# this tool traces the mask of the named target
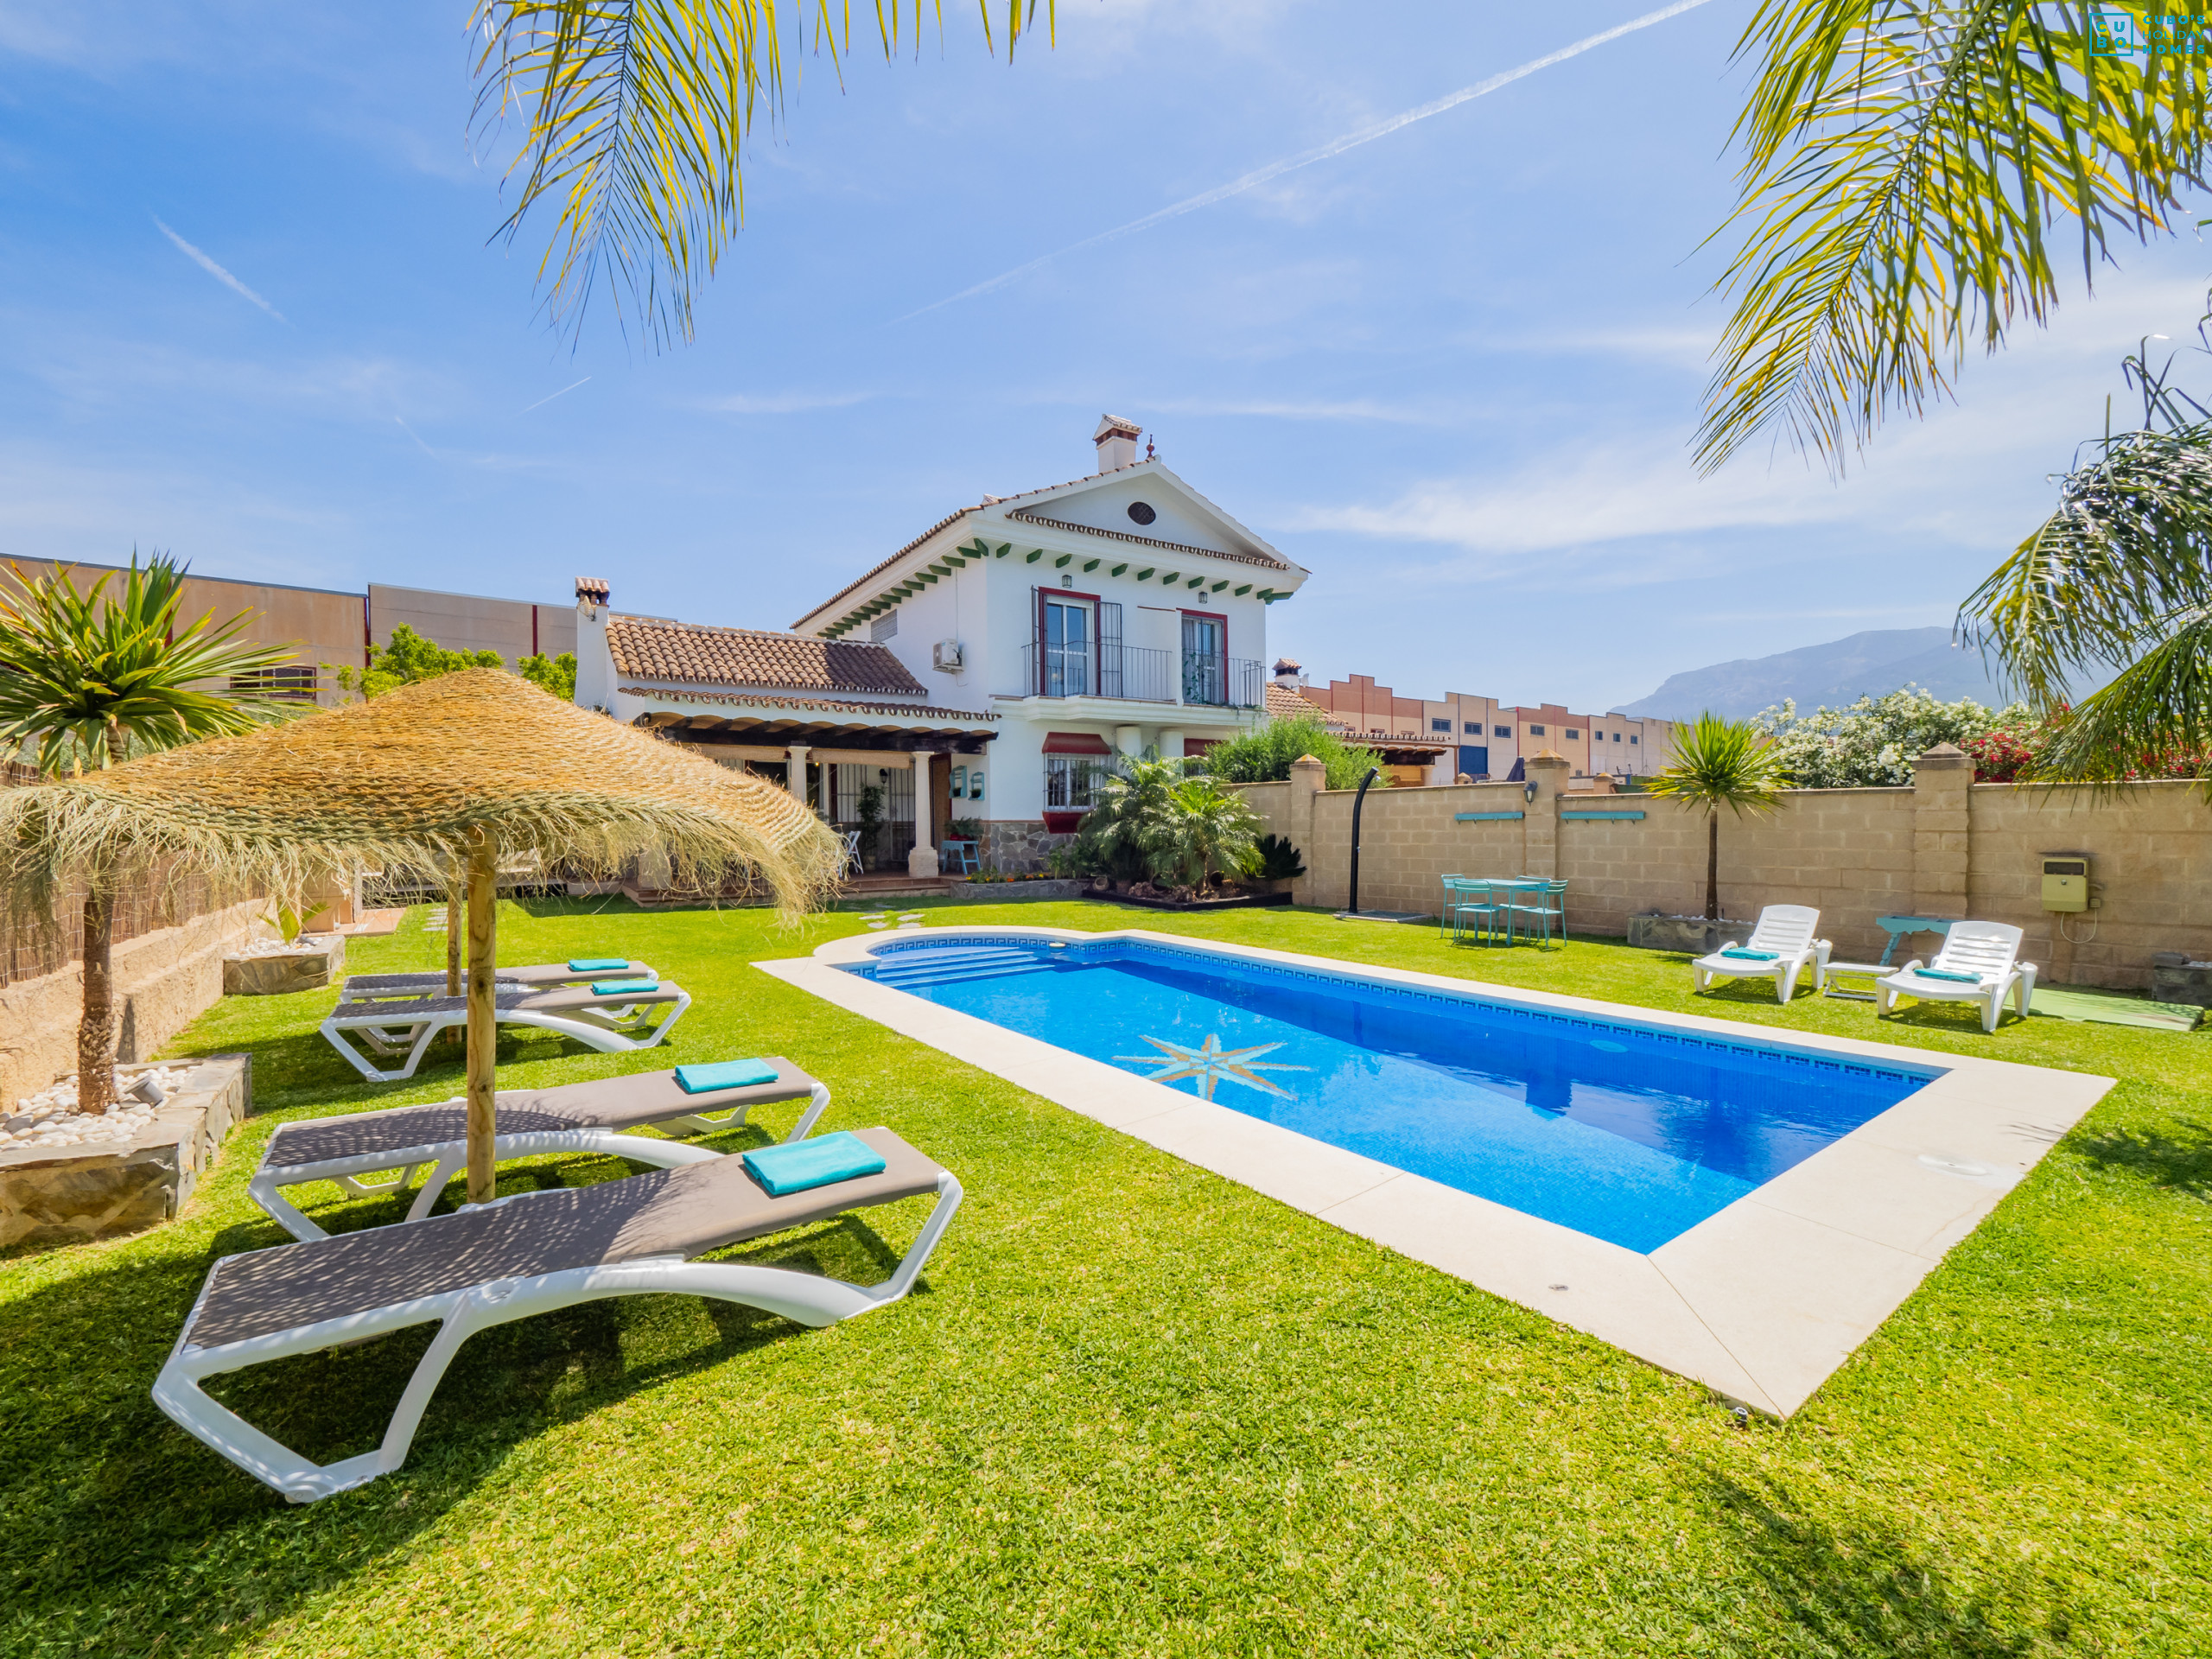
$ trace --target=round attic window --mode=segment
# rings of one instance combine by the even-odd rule
[[[1157,517],[1156,510],[1147,503],[1140,500],[1131,503],[1128,509],[1128,516],[1139,525],[1148,525],[1154,523]]]

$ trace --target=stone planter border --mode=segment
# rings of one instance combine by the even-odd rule
[[[99,1147],[0,1151],[0,1249],[12,1252],[82,1243],[135,1233],[175,1217],[229,1133],[251,1110],[251,1055],[232,1054],[204,1058],[156,1112],[152,1123],[129,1141]],[[162,1063],[149,1062],[118,1067],[127,1078]]]
[[[345,963],[345,937],[334,934],[327,936],[304,936],[296,948],[281,954],[231,957],[224,958],[224,995],[277,995],[325,988]]]
[[[1292,901],[1289,893],[1249,893],[1225,899],[1184,901],[1161,898],[1136,897],[1127,893],[1090,891],[1082,895],[1094,900],[1155,910],[1175,912],[1208,912],[1240,908],[1288,906]]]
[[[1738,941],[1748,937],[1754,922],[1726,918],[1710,922],[1704,918],[1646,914],[1630,917],[1627,941],[1633,947],[1695,956],[1707,955],[1732,939]]]

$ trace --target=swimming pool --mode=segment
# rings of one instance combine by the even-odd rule
[[[1009,934],[880,942],[844,970],[1389,1166],[1643,1254],[1656,1249],[1943,1076],[1944,1068],[1886,1062],[1493,999],[1128,938],[1063,942]]]

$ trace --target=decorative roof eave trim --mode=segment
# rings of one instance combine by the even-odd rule
[[[1172,552],[1224,560],[1275,570],[1295,572],[1297,568],[1283,561],[1262,555],[1220,550],[1052,518],[1030,511],[1015,509],[1003,514],[1007,519],[1057,531],[1110,538],[1117,541],[1160,549]]]
[[[622,688],[643,695],[730,695],[785,700],[798,698],[837,702],[861,701],[884,706],[928,707],[929,690],[925,687],[911,693],[883,689],[785,685],[766,683],[721,680],[684,681],[672,676],[653,676],[629,673],[631,685]]]
[[[622,684],[615,689],[618,696],[714,705],[781,709],[814,712],[867,714],[925,718],[940,725],[964,722],[995,722],[1001,717],[994,713],[949,709],[926,703],[911,704],[855,701],[810,696],[777,696],[770,694],[682,690]]]
[[[876,578],[949,526],[970,515],[984,510],[981,504],[956,510],[887,556],[791,625],[791,632],[803,629],[809,620],[832,610],[855,593],[867,587]]]

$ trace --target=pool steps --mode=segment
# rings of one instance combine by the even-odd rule
[[[1057,963],[1040,960],[1029,950],[1005,946],[948,947],[891,953],[880,959],[872,976],[877,982],[898,988],[957,981],[1053,971]]]

